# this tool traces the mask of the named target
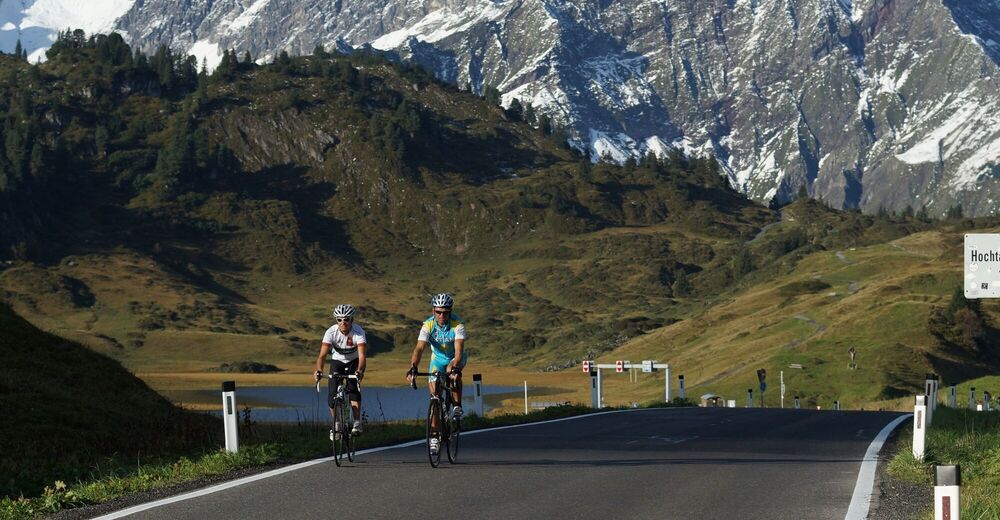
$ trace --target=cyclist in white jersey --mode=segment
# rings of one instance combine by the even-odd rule
[[[340,304],[335,307],[333,315],[337,323],[330,327],[325,333],[319,355],[316,361],[315,381],[318,382],[322,376],[325,358],[330,355],[330,374],[357,375],[357,381],[348,379],[348,394],[354,418],[353,433],[362,433],[361,416],[361,396],[358,382],[362,379],[366,366],[366,335],[364,330],[353,322],[357,310],[349,304]],[[336,385],[331,382],[329,386],[329,402],[331,417],[333,416],[333,401]],[[334,434],[331,429],[331,439]]]

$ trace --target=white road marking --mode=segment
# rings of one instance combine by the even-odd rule
[[[102,516],[94,520],[110,520],[120,518],[158,507],[203,496],[275,476],[323,463],[332,461],[334,457],[330,456],[296,464],[250,476],[183,494],[131,507]],[[616,413],[629,413],[664,409],[635,409],[617,410],[587,414],[544,421],[519,424],[462,432],[463,437],[489,432],[565,421]],[[395,445],[372,448],[358,451],[358,455],[425,444],[425,438]]]
[[[865,520],[868,516],[874,484],[874,479],[878,461],[878,455],[885,441],[893,430],[904,421],[912,417],[912,414],[907,414],[897,418],[884,427],[873,440],[866,452],[861,466],[852,499],[845,520]]]

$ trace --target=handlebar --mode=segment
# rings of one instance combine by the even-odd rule
[[[320,386],[322,379],[326,378],[331,380],[336,379],[352,379],[358,381],[359,390],[361,385],[360,381],[356,375],[352,374],[348,375],[344,374],[321,374],[320,379],[316,381],[316,392],[319,393]]]
[[[428,373],[422,372],[417,371],[413,372],[413,377],[411,380],[411,387],[416,390],[416,377],[423,376],[433,376],[440,379],[442,376],[446,377],[450,375],[461,375],[461,370],[455,370],[450,373],[437,371]]]

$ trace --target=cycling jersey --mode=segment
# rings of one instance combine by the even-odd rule
[[[442,361],[446,364],[455,357],[455,340],[467,338],[464,323],[458,315],[452,314],[449,321],[440,326],[432,315],[423,322],[417,341],[426,341],[432,346],[432,361]]]
[[[346,335],[340,332],[338,325],[334,324],[326,332],[323,339],[323,343],[327,343],[331,345],[330,358],[332,360],[344,362],[352,361],[358,358],[357,346],[360,344],[366,344],[366,335],[364,330],[358,325],[354,323]]]

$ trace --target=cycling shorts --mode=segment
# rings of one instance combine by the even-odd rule
[[[433,374],[435,371],[440,372],[444,372],[453,358],[446,358],[439,356],[432,356],[429,365],[428,372]],[[461,360],[455,365],[459,369],[465,368],[468,358],[468,352],[463,350]],[[427,381],[431,382],[434,381],[434,376],[430,376]]]

